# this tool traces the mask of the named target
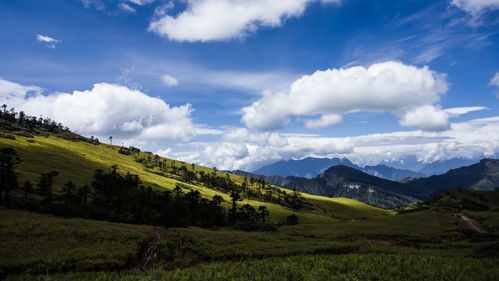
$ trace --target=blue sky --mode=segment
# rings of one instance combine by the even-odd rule
[[[134,144],[161,154],[207,165],[249,169],[277,160],[310,156],[347,156],[361,164],[392,160],[414,153],[423,162],[454,156],[477,157],[499,152],[496,130],[497,122],[499,81],[493,79],[499,71],[499,1],[491,0],[416,1],[304,0],[273,1],[267,0],[201,0],[197,1],[121,0],[22,1],[6,0],[0,3],[0,90],[4,102],[33,114],[43,114],[66,124],[82,134],[105,137],[112,134],[126,144]],[[375,143],[380,139],[395,138],[404,144],[390,150],[381,144],[373,148],[364,144],[370,140]],[[376,76],[373,64],[392,73],[394,81]],[[487,140],[480,142],[463,136],[486,130]],[[135,104],[137,112],[129,110]]]

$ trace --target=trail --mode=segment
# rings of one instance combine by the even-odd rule
[[[456,214],[459,218],[467,224],[474,230],[480,233],[488,233],[488,231],[477,221],[461,213],[457,213],[459,214]]]
[[[141,258],[139,263],[137,267],[138,272],[146,273],[150,270],[155,258],[157,257],[157,249],[160,242],[164,239],[163,234],[163,233],[157,230],[152,233],[154,239],[153,240],[149,245],[147,249]]]

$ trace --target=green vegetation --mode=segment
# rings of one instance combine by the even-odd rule
[[[397,211],[378,208],[352,199],[315,196],[278,188],[258,179],[241,177],[216,170],[160,157],[134,148],[126,148],[102,144],[92,139],[80,137],[53,123],[37,120],[32,129],[22,124],[10,124],[0,139],[0,183],[3,205],[53,213],[60,217],[0,207],[0,278],[11,280],[345,280],[497,280],[499,257],[499,191],[445,191],[425,202],[404,207]],[[47,209],[28,208],[20,203],[34,202]],[[115,222],[68,218],[62,216],[111,220]],[[214,223],[222,213],[224,223]],[[192,227],[172,227],[185,224]]]
[[[135,273],[93,273],[58,275],[47,277],[31,278],[27,276],[9,280],[83,280],[112,281],[116,280],[131,281],[162,281],[229,281],[233,280],[256,281],[262,280],[275,281],[323,281],[346,280],[380,280],[403,281],[438,280],[468,281],[477,280],[485,281],[496,280],[499,272],[494,260],[487,260],[479,261],[475,259],[392,255],[385,255],[381,256],[352,254],[352,255],[335,256],[327,255],[301,256],[282,258],[275,258],[252,261],[219,263],[172,271],[159,271],[153,272],[146,276]]]
[[[26,137],[15,135],[14,138],[0,138],[0,147],[11,147],[15,149],[22,160],[17,169],[20,184],[29,181],[36,184],[41,174],[56,170],[59,174],[54,183],[54,193],[61,193],[63,185],[71,180],[77,186],[90,186],[95,170],[99,169],[108,170],[113,165],[117,163],[120,171],[138,175],[145,185],[154,187],[152,188],[172,191],[178,184],[185,190],[198,190],[202,197],[210,199],[217,194],[223,197],[225,208],[230,208],[229,203],[231,201],[230,194],[196,183],[184,183],[176,175],[148,169],[141,164],[135,161],[133,156],[119,153],[119,147],[102,144],[97,145],[80,141],[72,141],[52,136],[44,137],[37,136],[31,137]],[[294,210],[279,204],[244,198],[238,204],[242,205],[249,203],[255,207],[266,206],[270,213],[270,222],[279,223],[284,222],[286,217],[293,213],[297,214],[302,222],[323,222],[331,220],[332,216],[342,219],[359,219],[390,215],[392,212],[353,200],[344,198],[329,198],[304,194],[299,194],[306,200],[308,207],[300,210]],[[228,177],[234,182],[241,185],[246,181],[244,177],[234,175],[195,165],[194,168],[196,172],[215,173],[220,176]],[[168,166],[192,166],[185,163],[160,157],[161,160],[165,160]],[[14,196],[22,196],[19,191],[13,191]],[[278,189],[288,193],[293,192],[283,189]],[[147,155],[142,151],[140,155]]]

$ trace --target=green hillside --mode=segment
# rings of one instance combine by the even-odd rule
[[[197,182],[189,183],[182,181],[179,176],[146,167],[135,160],[135,156],[126,155],[119,153],[120,147],[103,144],[93,144],[82,141],[74,141],[52,136],[45,137],[41,136],[27,137],[17,135],[13,138],[0,138],[0,147],[11,147],[15,149],[22,160],[18,168],[20,182],[28,180],[34,183],[38,180],[40,173],[44,173],[54,170],[60,172],[54,186],[56,191],[65,183],[70,180],[79,186],[90,185],[95,169],[109,170],[111,166],[117,164],[120,171],[139,175],[145,185],[150,185],[158,189],[173,190],[179,184],[188,189],[198,190],[204,198],[210,198],[217,194],[222,196],[227,203],[231,200],[228,194],[205,186]],[[357,219],[377,217],[391,214],[392,212],[345,198],[329,198],[305,194],[301,194],[311,206],[305,210],[293,210],[278,204],[253,200],[244,200],[238,204],[250,203],[255,206],[263,205],[269,207],[272,221],[279,222],[292,213],[297,213],[303,222],[322,222],[330,220],[333,215],[340,218]],[[167,165],[179,167],[185,166],[192,170],[191,164],[160,157],[160,161],[166,161]],[[245,181],[244,177],[217,171],[217,175],[230,177],[233,181],[240,184]],[[193,169],[197,172],[214,173],[213,169],[195,165]],[[151,157],[150,153],[140,152],[138,157],[143,158]],[[279,188],[285,193],[291,193],[291,191]]]

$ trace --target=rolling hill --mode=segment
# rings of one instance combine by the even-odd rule
[[[120,147],[100,143],[96,144],[78,139],[69,139],[47,133],[31,135],[10,130],[3,132],[0,138],[0,148],[9,147],[14,148],[22,160],[18,167],[19,179],[21,183],[28,180],[36,184],[41,174],[54,170],[60,174],[55,178],[54,192],[60,192],[63,185],[70,180],[78,186],[90,185],[94,173],[96,169],[109,170],[111,166],[117,164],[119,172],[137,174],[145,185],[158,190],[172,190],[178,185],[187,190],[197,190],[203,198],[211,198],[216,195],[220,195],[223,199],[222,206],[229,208],[231,199],[228,193],[213,188],[198,181],[187,183],[180,176],[169,172],[161,171],[156,167],[146,167],[139,159],[155,158],[155,154],[140,152],[136,155],[128,155],[120,153]],[[306,194],[301,194],[308,207],[300,210],[295,210],[283,205],[262,200],[244,198],[239,205],[248,203],[256,207],[265,205],[270,211],[271,222],[282,222],[286,216],[294,213],[298,215],[302,221],[325,221],[330,220],[332,214],[353,218],[376,217],[391,214],[388,211],[345,198],[332,198],[322,197]],[[158,161],[164,161],[168,166],[187,167],[194,169],[195,173],[214,173],[222,177],[228,177],[237,184],[248,182],[247,178],[208,168],[161,157],[158,157]],[[284,194],[293,192],[285,189],[281,189]],[[247,186],[252,190],[257,190],[257,186]]]

